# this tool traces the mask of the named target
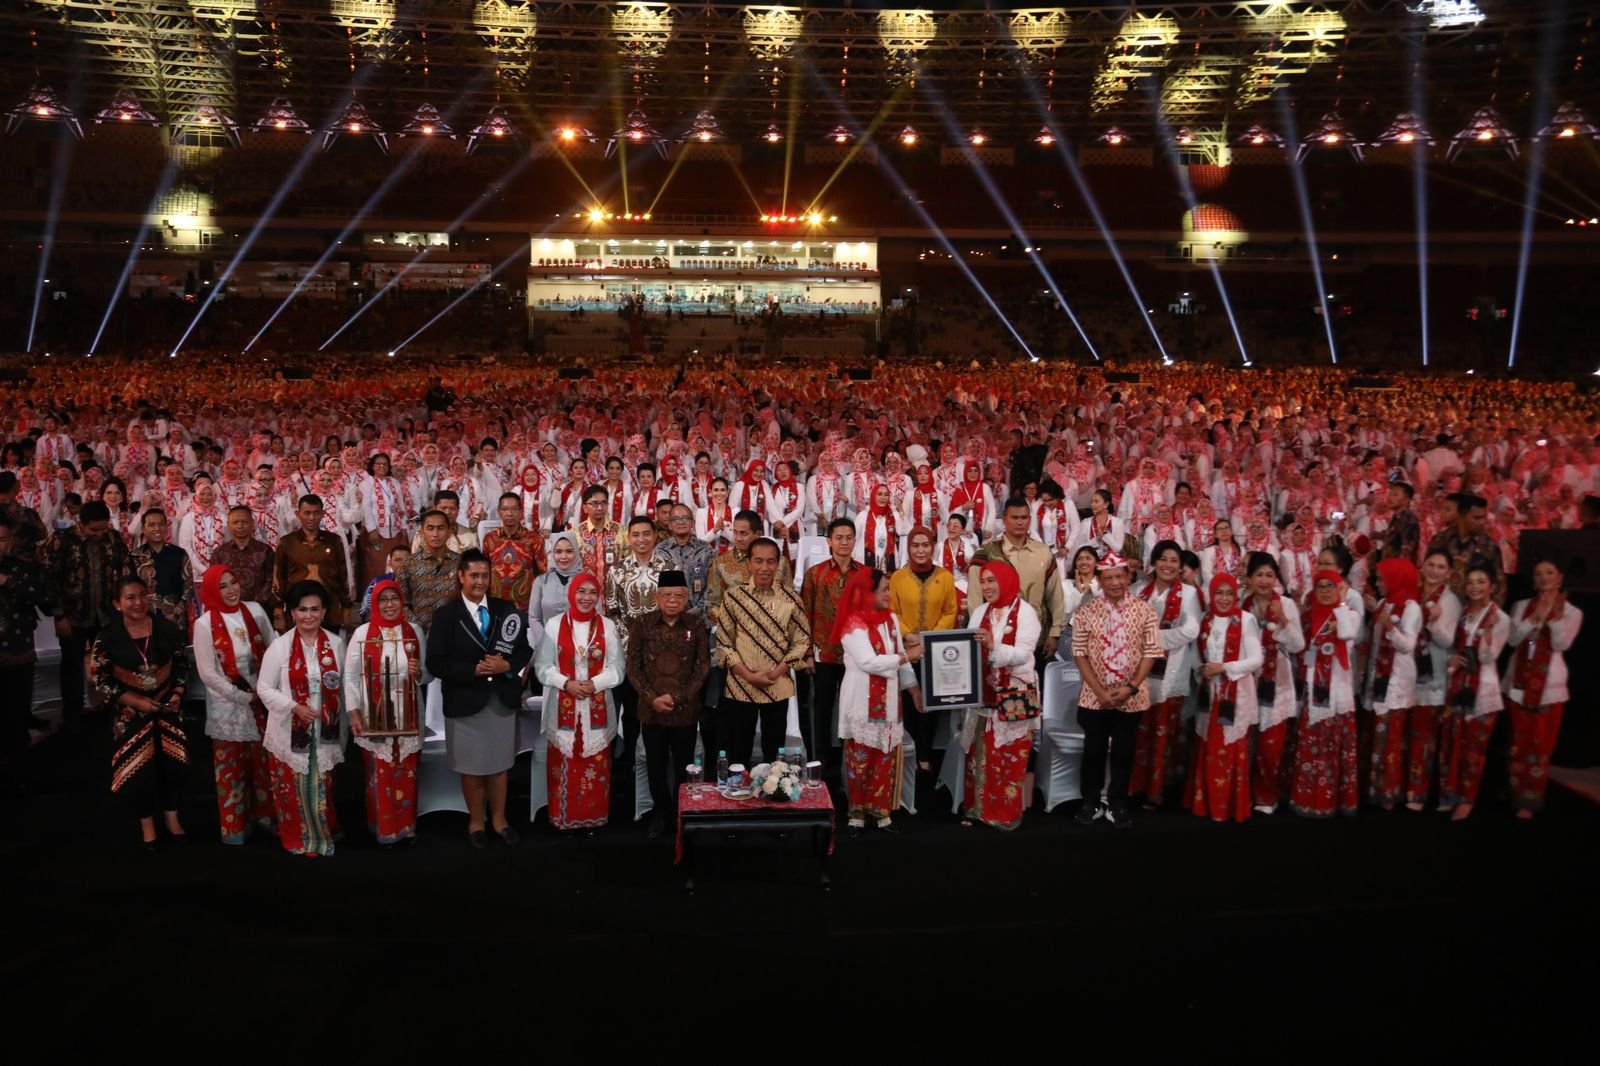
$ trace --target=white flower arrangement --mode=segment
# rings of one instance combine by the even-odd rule
[[[755,765],[750,775],[750,785],[753,795],[772,801],[788,802],[798,800],[801,795],[801,772],[799,768],[781,760]]]

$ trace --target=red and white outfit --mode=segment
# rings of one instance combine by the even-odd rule
[[[857,532],[853,553],[856,562],[886,572],[891,572],[904,564],[906,530],[901,527],[902,517],[896,513],[891,505],[881,504],[874,500],[870,507],[857,513],[854,520]]]
[[[1416,568],[1409,560],[1393,559],[1379,563],[1379,575],[1384,580],[1387,597],[1379,604],[1371,619],[1372,647],[1368,657],[1364,704],[1373,715],[1368,791],[1369,802],[1391,808],[1404,795],[1407,776],[1410,711],[1415,702],[1417,663],[1416,652],[1422,635],[1424,619],[1422,607],[1416,598]],[[1378,628],[1386,617],[1390,623],[1380,638]]]
[[[344,645],[338,636],[320,629],[309,648],[296,627],[274,640],[264,656],[257,691],[268,713],[263,742],[271,761],[273,801],[282,845],[294,855],[333,855],[335,840],[341,835],[332,798],[334,769],[343,761],[347,729],[342,703]],[[296,704],[306,704],[316,715],[312,723],[301,723],[292,712]]]
[[[968,626],[988,630],[992,641],[985,657],[983,709],[964,711],[956,736],[965,755],[962,785],[963,815],[1007,831],[1020,825],[1026,800],[1022,793],[1027,759],[1040,720],[1003,721],[994,714],[999,692],[1009,688],[1038,685],[1033,656],[1043,629],[1036,611],[1020,597],[1017,573],[1008,563],[992,562],[985,566],[1000,578],[1000,596],[993,608],[986,600],[975,609]]]
[[[611,744],[617,733],[618,709],[611,692],[623,681],[623,643],[613,622],[594,611],[581,616],[576,607],[576,590],[591,581],[599,594],[603,587],[588,573],[579,573],[568,585],[568,610],[547,621],[534,672],[545,687],[542,725],[549,747],[547,768],[550,824],[557,829],[599,828],[608,822],[611,770]],[[596,686],[596,696],[580,698],[562,691],[568,680],[589,680]]]
[[[1222,664],[1225,672],[1215,677],[1199,679],[1201,701],[1196,720],[1196,734],[1199,739],[1189,805],[1193,814],[1217,821],[1247,821],[1252,807],[1252,780],[1249,737],[1258,720],[1255,675],[1264,663],[1255,617],[1239,607],[1236,580],[1227,575],[1218,575],[1208,588],[1212,609],[1203,619],[1197,644],[1201,665]],[[1224,615],[1215,608],[1218,588],[1231,585],[1236,595],[1232,610]]]
[[[1354,815],[1359,807],[1357,737],[1352,665],[1355,643],[1361,628],[1361,614],[1345,600],[1329,608],[1313,603],[1303,618],[1302,630],[1307,646],[1303,656],[1304,696],[1296,740],[1291,806],[1295,813],[1311,817],[1330,817],[1337,813]],[[1337,571],[1319,571],[1315,579],[1340,580]]]
[[[1582,624],[1582,612],[1563,597],[1544,622],[1535,623],[1532,616],[1539,615],[1538,601],[1519,601],[1512,609],[1509,636],[1516,650],[1502,681],[1512,720],[1509,772],[1513,807],[1519,810],[1537,810],[1542,808],[1550,763],[1568,697],[1568,671],[1563,654],[1574,643]]]
[[[1446,703],[1441,722],[1439,806],[1442,810],[1475,802],[1482,777],[1486,752],[1503,699],[1495,663],[1510,634],[1511,619],[1492,602],[1476,610],[1469,604],[1463,609],[1452,644],[1451,654],[1467,660],[1467,667],[1449,670]]]
[[[252,602],[238,604],[231,612],[221,608],[220,594],[214,591],[223,569],[219,567],[215,578],[209,570],[202,580],[201,596],[209,607],[196,621],[192,634],[196,670],[205,687],[206,735],[211,738],[221,839],[226,844],[244,844],[253,826],[271,830],[275,820],[271,789],[271,770],[262,739],[268,711],[256,695],[257,675],[274,632],[264,609]]]
[[[178,523],[176,542],[189,554],[193,573],[204,574],[210,565],[212,555],[228,538],[225,513],[215,505],[209,510],[205,510],[195,503]]]
[[[912,666],[902,660],[904,646],[898,622],[892,612],[873,610],[871,571],[855,570],[841,598],[835,629],[843,650],[844,672],[838,697],[839,733],[844,749],[844,767],[850,825],[861,826],[870,815],[880,825],[886,825],[900,802],[903,733],[900,692],[917,684]]]
[[[772,486],[768,495],[766,515],[768,526],[776,534],[776,525],[783,524],[787,535],[779,540],[780,552],[793,563],[806,509],[805,495],[798,481],[790,477],[778,481]]]
[[[1194,648],[1203,614],[1196,589],[1178,580],[1162,591],[1153,578],[1139,587],[1134,593],[1149,603],[1159,622],[1159,639],[1165,658],[1155,660],[1149,678],[1151,685],[1151,706],[1143,715],[1137,735],[1132,776],[1129,787],[1130,795],[1145,794],[1147,803],[1159,805],[1166,790],[1169,775],[1178,767],[1180,718],[1193,678]]]
[[[377,594],[385,588],[399,589],[393,581],[382,580],[372,590],[374,621],[359,626],[352,636],[344,663],[344,695],[351,714],[363,713],[385,701],[396,709],[397,727],[411,727],[426,710],[419,695],[432,679],[425,669],[426,651],[424,634],[402,619],[392,625],[378,619]],[[367,738],[356,733],[354,742],[362,750],[366,777],[366,816],[369,829],[382,846],[416,837],[417,773],[423,736],[411,736]],[[410,676],[413,662],[420,667],[417,681]]]
[[[978,537],[982,541],[993,535],[995,520],[995,504],[993,496],[987,484],[981,480],[978,463],[971,463],[966,468],[971,476],[964,478],[948,496],[944,504],[944,512],[947,517],[959,511],[967,514],[969,532]]]
[[[1262,647],[1263,664],[1255,679],[1258,714],[1256,755],[1253,767],[1253,805],[1262,813],[1272,813],[1287,790],[1285,757],[1288,739],[1298,712],[1295,684],[1295,667],[1306,644],[1299,612],[1291,598],[1274,594],[1272,598],[1282,612],[1283,622],[1273,622],[1267,606],[1254,596],[1251,600],[1251,611],[1257,622],[1259,639]]]

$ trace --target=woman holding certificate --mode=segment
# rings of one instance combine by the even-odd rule
[[[394,580],[378,580],[371,591],[371,622],[358,626],[345,653],[344,690],[356,745],[362,750],[366,772],[366,814],[368,827],[381,846],[414,842],[416,835],[417,799],[417,768],[423,740],[418,725],[420,710],[418,694],[432,679],[424,667],[426,652],[423,634],[405,620],[405,607],[399,586]],[[396,735],[363,736],[368,729]]]
[[[999,560],[985,563],[978,580],[983,601],[974,611],[969,626],[978,631],[976,639],[984,650],[983,708],[965,711],[958,738],[965,755],[963,826],[977,821],[1008,831],[1019,827],[1024,807],[1023,782],[1033,734],[1037,727],[1039,702],[1034,655],[1042,631],[1038,614],[1020,595],[1020,578],[1012,564]],[[1022,708],[1031,693],[1031,714]]]
[[[916,681],[911,665],[921,659],[923,648],[914,636],[908,644],[890,607],[890,582],[881,571],[858,568],[850,577],[843,592],[830,639],[842,646],[845,668],[839,696],[840,735],[844,745],[845,777],[848,800],[848,825],[852,835],[859,835],[871,815],[878,830],[894,832],[890,817],[897,804],[901,778],[903,732],[900,691],[915,689]]]

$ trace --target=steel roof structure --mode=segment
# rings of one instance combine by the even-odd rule
[[[458,129],[471,128],[498,106],[531,135],[570,123],[604,138],[637,110],[665,137],[684,137],[701,111],[730,140],[822,142],[838,125],[891,137],[909,124],[933,142],[951,140],[943,116],[998,143],[1033,138],[1046,117],[1068,136],[1088,140],[1114,124],[1136,142],[1166,125],[1202,137],[1231,138],[1254,124],[1280,126],[1276,94],[1287,92],[1304,129],[1332,110],[1373,136],[1421,99],[1436,131],[1455,130],[1479,107],[1494,103],[1526,137],[1547,120],[1528,111],[1542,72],[1552,109],[1566,99],[1599,107],[1586,54],[1593,45],[1596,7],[1568,0],[1377,0],[1316,4],[1269,0],[1006,9],[947,4],[915,9],[828,5],[781,6],[563,0],[7,0],[0,15],[0,106],[11,106],[36,86],[48,86],[81,117],[95,114],[119,93],[129,93],[168,130],[196,130],[197,116],[221,114],[247,129],[276,101],[288,101],[313,130],[324,128],[356,98],[383,129],[400,131],[424,104],[440,109]]]

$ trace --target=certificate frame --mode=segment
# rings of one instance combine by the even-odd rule
[[[924,653],[919,663],[918,677],[925,710],[964,710],[983,707],[982,677],[983,665],[982,648],[977,639],[978,629],[958,629],[921,632],[919,636],[923,643]],[[964,667],[958,676],[952,676],[951,669],[959,666],[964,658]]]

